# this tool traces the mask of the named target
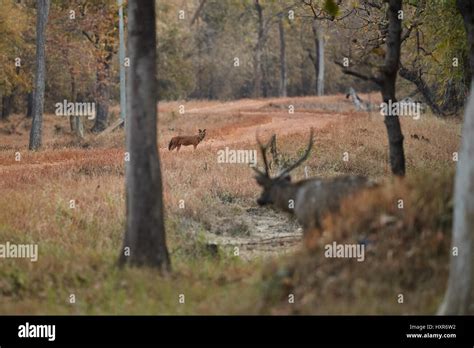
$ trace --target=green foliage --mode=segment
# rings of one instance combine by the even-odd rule
[[[20,57],[22,66],[24,65],[25,59],[28,55],[28,46],[24,39],[25,35],[29,28],[26,10],[24,6],[12,0],[6,0],[2,2],[2,8],[0,12],[0,77],[0,94],[7,94],[11,93],[14,87],[17,86],[26,88],[29,83],[29,76],[22,72],[22,68],[15,67],[15,59]]]
[[[159,99],[173,99],[186,98],[194,87],[194,74],[190,59],[192,54],[187,46],[190,34],[187,30],[187,22],[184,20],[175,20],[180,9],[179,5],[168,3],[158,2],[157,15],[157,28],[158,32],[157,37],[158,74],[157,78],[158,82],[158,93]]]
[[[337,3],[333,0],[325,0],[324,7],[323,7],[325,12],[326,12],[334,18],[338,16],[339,14],[339,7]]]
[[[462,103],[469,88],[470,79],[469,62],[467,51],[467,43],[465,31],[462,18],[457,8],[455,0],[446,0],[444,1],[427,1],[426,6],[427,6],[422,19],[422,25],[420,29],[421,43],[427,54],[420,54],[420,65],[425,72],[425,77],[429,84],[433,86],[439,103],[443,104],[448,98],[452,98],[456,99],[458,103]],[[413,59],[416,50],[405,49],[407,57]],[[415,46],[416,42],[415,35],[412,40],[412,45]],[[458,66],[453,66],[454,59],[458,60]],[[454,96],[448,96],[447,93],[454,93]]]

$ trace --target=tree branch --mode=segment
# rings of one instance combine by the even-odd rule
[[[341,71],[345,74],[353,76],[361,79],[365,81],[371,81],[379,85],[381,85],[383,81],[379,78],[372,75],[366,75],[357,71],[349,69],[342,64],[342,63],[338,61],[334,61],[334,63],[342,68],[343,69]]]
[[[201,0],[199,5],[195,13],[192,18],[191,23],[190,21],[190,26],[194,26],[193,25],[199,16],[207,0]]]

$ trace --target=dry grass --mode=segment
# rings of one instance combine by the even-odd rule
[[[389,184],[379,194],[361,197],[360,201],[342,208],[341,217],[327,220],[332,237],[343,241],[368,232],[367,226],[372,226],[383,214],[393,215],[404,224],[389,239],[395,254],[386,262],[386,254],[375,256],[386,263],[399,257],[400,262],[386,274],[378,274],[384,262],[370,270],[375,274],[362,281],[358,278],[365,271],[347,263],[329,264],[320,272],[316,269],[320,259],[312,258],[311,254],[288,256],[292,261],[278,259],[270,265],[259,259],[244,261],[223,251],[216,257],[207,252],[205,238],[208,227],[220,217],[232,221],[236,209],[256,208],[255,199],[259,192],[250,168],[242,164],[217,164],[217,150],[227,146],[235,149],[256,149],[255,135],[258,131],[264,138],[276,131],[278,147],[287,159],[295,158],[305,146],[310,127],[317,128],[314,154],[306,164],[311,175],[331,176],[344,173],[358,173],[380,180],[390,176],[387,165],[387,139],[381,116],[351,112],[352,107],[342,96],[247,100],[220,105],[218,102],[194,101],[185,103],[187,113],[179,115],[180,101],[160,104],[159,133],[169,249],[172,251],[173,274],[164,278],[152,270],[129,269],[121,271],[115,268],[124,228],[124,137],[122,129],[101,138],[87,133],[87,139],[79,141],[67,132],[68,121],[47,114],[44,133],[45,149],[34,153],[27,151],[28,128],[22,126],[21,134],[0,134],[0,242],[39,243],[40,257],[36,264],[25,260],[2,260],[0,269],[0,313],[257,313],[259,311],[276,313],[425,313],[433,309],[445,275],[446,252],[436,253],[437,248],[444,248],[448,240],[450,212],[443,205],[450,191],[443,191],[443,187],[450,187],[452,174],[440,176],[436,173],[451,173],[454,165],[451,158],[459,143],[460,126],[456,121],[443,121],[429,116],[416,121],[410,119],[401,120],[406,139],[407,169],[410,174],[406,184]],[[304,301],[290,309],[281,303],[280,283],[267,275],[261,280],[262,267],[293,269],[292,288]],[[413,268],[413,273],[428,264],[431,273],[438,280],[431,282],[409,278],[409,290],[412,292],[403,308],[386,304],[395,291],[406,291],[404,275],[397,278],[403,268],[413,262],[413,257],[421,263]],[[166,146],[172,135],[197,133],[197,128],[207,128],[208,138],[195,150],[184,148],[179,153],[167,151]],[[420,254],[410,249],[395,249],[401,243],[425,246],[434,236],[443,235],[434,248]],[[393,211],[392,201],[398,194],[408,197],[403,215]],[[285,111],[289,102],[300,108],[293,116]],[[370,235],[387,232],[384,226],[375,226]],[[8,129],[20,116],[14,116],[0,128]],[[178,303],[178,294],[186,293],[186,306]],[[73,292],[77,298],[76,305],[68,304],[68,296]],[[293,175],[295,180],[303,177],[303,168],[298,168]],[[415,256],[405,259],[397,253],[411,252]],[[409,135],[422,135],[430,141],[416,140]],[[15,161],[15,152],[21,152],[21,162]],[[336,288],[350,288],[352,291],[339,293]],[[76,208],[69,209],[70,200],[75,200]],[[349,162],[343,160],[344,152],[349,152]],[[59,133],[55,131],[55,124],[63,128]],[[437,220],[441,210],[444,223]],[[184,209],[179,204],[184,199]]]
[[[389,181],[377,188],[363,193],[344,203],[339,214],[330,216],[325,220],[324,233],[313,231],[305,240],[307,248],[284,262],[270,264],[264,274],[266,288],[264,304],[261,309],[264,313],[297,314],[431,314],[435,313],[444,293],[448,275],[450,240],[450,233],[452,222],[452,170],[433,174],[421,172],[406,179]],[[364,244],[366,249],[364,262],[359,262],[354,259],[325,258],[325,246],[334,242],[341,244]],[[295,304],[288,304],[287,297],[290,293],[299,299]],[[403,210],[398,207],[398,199],[403,199]],[[403,303],[398,302],[400,293],[403,295]]]

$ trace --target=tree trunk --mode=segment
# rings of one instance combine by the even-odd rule
[[[317,95],[321,97],[324,93],[324,72],[325,68],[324,49],[324,45],[323,28],[319,26],[319,30],[317,31],[318,39],[318,66],[317,87]]]
[[[270,75],[269,71],[268,56],[267,52],[265,48],[263,48],[262,57],[262,62],[261,66],[262,70],[262,96],[266,99],[269,95],[271,87],[269,84],[269,81],[268,76]]]
[[[309,55],[312,61],[314,66],[315,76],[315,91],[318,96],[323,95],[324,91],[324,45],[322,33],[322,28],[318,27],[318,19],[314,18],[312,24],[312,28],[314,43],[314,55]]]
[[[110,62],[111,54],[103,61],[98,61],[98,69],[96,75],[97,82],[96,93],[96,116],[94,125],[91,131],[95,133],[101,132],[106,129],[108,120],[109,97],[108,80],[109,73],[110,67]]]
[[[11,113],[12,111],[13,98],[13,94],[9,94],[11,95],[3,96],[2,97],[2,108],[0,116],[1,119],[7,119]]]
[[[126,167],[126,199],[127,215],[126,228],[122,252],[119,261],[121,265],[128,263],[132,265],[145,265],[167,270],[171,267],[165,239],[165,234],[162,197],[162,187],[159,156],[157,148],[157,112],[156,49],[155,10],[153,0],[130,0],[128,6],[128,50],[132,64],[129,69],[127,124],[127,149],[130,159]]]
[[[254,63],[254,89],[253,94],[255,98],[261,97],[262,89],[262,64],[263,44],[264,38],[263,15],[263,10],[259,2],[259,0],[255,0],[255,6],[257,11],[258,17],[258,33],[257,42],[255,50]]]
[[[34,96],[33,92],[29,92],[28,94],[27,92],[27,111],[26,116],[27,118],[31,118],[32,116],[33,104]]]
[[[452,249],[448,286],[444,300],[439,309],[437,314],[450,315],[474,314],[474,84],[471,80],[471,91],[465,112],[461,147],[455,179],[454,198],[454,213]],[[474,71],[474,4],[469,0],[457,0],[457,6],[464,19],[464,23],[467,35],[471,71]],[[457,247],[457,255],[453,252]]]
[[[461,151],[459,157],[455,179],[454,200],[454,215],[452,249],[457,248],[459,254],[451,256],[450,271],[448,283],[448,288],[444,300],[439,309],[438,313],[444,315],[451,315],[474,314],[474,90],[472,85],[467,107],[465,112],[462,139]]]
[[[287,97],[287,83],[286,60],[286,47],[284,27],[283,19],[283,15],[280,15],[279,20],[279,27],[280,49],[280,74],[279,97]]]
[[[29,150],[36,150],[40,148],[42,144],[42,124],[44,100],[45,80],[46,71],[45,70],[45,34],[50,4],[50,0],[38,0],[37,5],[37,15],[36,38],[36,66],[35,87],[33,109],[32,125],[30,135]]]
[[[474,72],[474,3],[470,0],[457,0],[457,6],[460,12],[463,17],[467,38],[470,69],[471,77]]]
[[[80,138],[84,138],[84,128],[83,123],[82,116],[69,116],[70,126],[71,130],[76,136]],[[77,100],[76,83],[74,70],[72,66],[69,61],[68,57],[66,57],[67,65],[68,65],[71,82],[71,102],[75,103]]]
[[[387,42],[387,52],[384,64],[382,68],[381,92],[384,103],[396,103],[395,87],[400,58],[401,36],[402,29],[401,20],[398,16],[402,8],[402,0],[390,0],[387,15],[389,19]],[[388,133],[390,160],[391,170],[394,175],[401,176],[405,176],[405,160],[403,144],[404,137],[402,133],[398,115],[386,114],[384,117],[384,122]]]

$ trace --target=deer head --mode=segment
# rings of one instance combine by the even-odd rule
[[[313,145],[313,129],[311,129],[309,142],[307,148],[302,156],[296,161],[285,169],[280,172],[277,176],[272,178],[270,174],[268,161],[266,155],[267,149],[271,143],[263,146],[257,136],[257,142],[261,152],[264,164],[264,172],[254,167],[253,168],[257,174],[255,178],[258,184],[263,188],[263,192],[256,202],[260,205],[273,204],[278,202],[283,193],[289,186],[293,185],[291,182],[290,172],[299,166],[308,158]]]
[[[201,142],[203,140],[206,134],[206,129],[203,130],[199,129],[198,132],[198,136]]]

